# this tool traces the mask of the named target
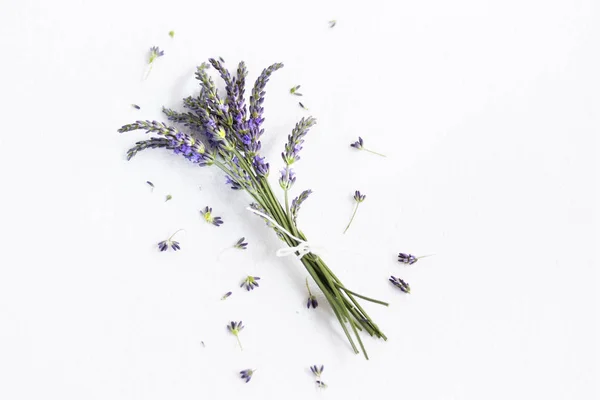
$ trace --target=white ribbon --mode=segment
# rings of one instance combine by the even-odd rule
[[[271,218],[263,213],[254,209],[250,207],[247,207],[247,210],[266,219],[276,226],[277,228],[291,238],[299,242],[298,246],[292,247],[287,247],[279,249],[275,253],[277,257],[284,257],[288,256],[293,255],[297,252],[298,254],[297,258],[300,259],[310,252],[316,255],[315,248],[318,247],[310,244],[310,243],[295,236],[282,227],[275,221]]]

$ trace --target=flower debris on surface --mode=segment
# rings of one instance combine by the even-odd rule
[[[293,95],[298,96],[303,96],[303,94],[298,92],[299,88],[300,90],[301,85],[296,85],[290,89],[290,93]]]
[[[244,328],[243,324],[242,326],[242,321],[237,322],[233,321],[231,321],[227,326],[228,329],[231,334],[235,336],[239,345],[241,350],[243,350],[241,342],[239,338],[239,334]]]
[[[246,250],[248,245],[247,241],[246,243],[245,241],[245,237],[242,237],[232,246],[237,249]]]
[[[362,138],[360,137],[359,136],[358,141],[351,143],[350,146],[354,148],[359,150],[363,150],[382,157],[386,157],[385,155],[371,150],[364,147],[364,142]]]
[[[218,227],[223,224],[224,221],[223,221],[221,217],[215,216],[212,215],[212,208],[208,206],[207,205],[204,209],[200,211],[201,214],[206,222],[214,225]]]
[[[148,64],[149,66],[146,74],[144,79],[146,79],[150,73],[154,64],[155,61],[159,58],[163,56],[164,56],[164,51],[160,50],[159,46],[154,46],[150,48],[150,53],[148,59]]]
[[[366,196],[367,195],[362,195],[360,191],[356,190],[354,195],[353,198],[356,202],[354,210],[350,220],[343,233],[347,233],[346,232],[349,228],[351,224],[352,223],[358,209],[360,203],[361,203],[365,200]]]
[[[179,242],[172,240],[173,236],[179,232],[183,230],[184,229],[179,229],[181,230],[178,230],[174,233],[167,239],[158,243],[158,247],[161,252],[166,250],[170,247],[175,251],[180,250],[180,246]]]
[[[228,292],[224,294],[221,298],[221,300],[225,300],[226,299],[233,294],[231,293],[233,292]]]
[[[244,287],[247,291],[254,290],[255,287],[259,287],[259,285],[256,281],[260,280],[260,277],[251,276],[247,276],[242,282],[240,286],[240,287]]]
[[[251,379],[255,371],[256,370],[246,369],[241,371],[240,372],[240,377],[243,381],[244,379],[247,384]]]
[[[312,305],[312,308],[317,308],[318,306],[318,302],[316,298],[311,292],[308,281],[308,276],[306,279],[306,286],[309,294],[307,302],[307,308],[310,308]]]
[[[316,364],[310,367],[310,368],[313,374],[316,378],[316,383],[319,388],[324,388],[328,386],[322,381],[321,376],[322,373],[324,369],[324,367],[322,364],[319,368]]]

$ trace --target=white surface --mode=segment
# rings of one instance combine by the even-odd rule
[[[0,399],[216,399],[243,396],[254,399],[358,398],[451,399],[597,399],[593,381],[597,359],[594,284],[595,197],[594,138],[598,131],[598,10],[593,1],[480,1],[370,2],[146,1],[131,2],[4,1],[0,18],[2,134],[0,138],[2,253],[0,272]],[[280,243],[262,222],[244,210],[249,198],[225,188],[218,171],[198,168],[165,151],[147,151],[126,163],[125,152],[143,133],[116,134],[117,128],[138,118],[159,119],[161,104],[179,109],[181,98],[195,91],[194,67],[211,56],[223,56],[231,68],[242,58],[248,63],[251,82],[271,62],[282,61],[287,66],[273,76],[267,88],[264,148],[275,172],[286,136],[303,114],[288,88],[301,83],[304,102],[320,122],[308,137],[295,188],[316,191],[301,210],[300,224],[311,240],[329,243],[328,264],[351,289],[392,302],[389,308],[366,305],[390,341],[365,340],[372,360],[353,355],[323,298],[317,311],[305,309],[304,271],[298,262],[273,257]],[[155,244],[181,227],[182,252],[157,253]],[[141,81],[148,47],[158,45],[166,51],[146,81]],[[225,329],[227,321],[242,319],[245,324],[242,353]],[[348,233],[341,234],[351,212],[355,188],[368,195]],[[209,204],[226,222],[220,229],[203,223],[197,211]],[[348,145],[360,134],[372,149],[388,153],[387,159],[353,151]],[[399,251],[435,255],[408,268],[395,262]],[[319,393],[307,367],[323,362],[328,389]],[[261,287],[249,294],[236,287],[246,273],[261,276]],[[414,293],[405,296],[387,283],[390,273],[408,280]],[[248,251],[221,251],[242,236],[251,241]],[[243,368],[259,368],[247,386],[236,375]],[[226,302],[219,299],[228,289],[234,293]],[[326,21],[336,18],[339,25],[330,30]],[[144,181],[157,185],[152,194]]]

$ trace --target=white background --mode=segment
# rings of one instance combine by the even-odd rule
[[[595,399],[597,297],[594,293],[595,189],[594,141],[598,131],[599,13],[594,1],[451,1],[388,2],[256,1],[3,1],[0,21],[2,131],[0,135],[1,217],[0,316],[0,399],[218,399],[239,396],[255,399],[362,398],[445,399]],[[180,98],[196,92],[195,65],[220,55],[231,69],[242,59],[248,63],[250,84],[269,63],[285,62],[267,86],[264,150],[270,161],[275,184],[284,140],[298,119],[311,113],[320,121],[307,138],[295,189],[313,188],[314,194],[302,208],[299,223],[310,239],[328,246],[327,263],[351,289],[391,302],[390,308],[367,304],[368,311],[390,339],[386,342],[364,338],[372,360],[353,354],[323,297],[318,310],[306,310],[305,272],[298,262],[273,256],[280,243],[261,221],[244,210],[249,197],[226,188],[218,170],[199,168],[168,152],[148,150],[126,163],[125,152],[143,133],[117,134],[117,128],[136,119],[161,119],[160,106],[180,108]],[[182,251],[159,253],[155,245],[180,227]],[[148,48],[155,44],[166,50],[147,80],[142,80]],[[352,212],[352,192],[357,189],[368,195],[347,235],[341,233]],[[243,352],[224,328],[229,320],[244,320]],[[202,222],[198,211],[208,204],[226,221],[220,229]],[[395,261],[398,251],[434,255],[408,268]],[[327,390],[317,391],[308,366],[324,363]],[[237,286],[246,273],[262,277],[260,288],[248,294]],[[405,296],[386,281],[392,274],[408,280],[414,293]],[[348,147],[360,134],[368,147],[388,154],[385,159]],[[243,235],[251,242],[246,252],[225,249]],[[253,380],[245,385],[236,375],[244,368],[258,368]],[[308,113],[287,90],[300,83]],[[219,300],[228,289],[234,293],[227,301]],[[338,19],[337,27],[328,29],[330,19]],[[154,193],[144,182],[154,182]]]

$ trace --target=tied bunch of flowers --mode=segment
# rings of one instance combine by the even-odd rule
[[[261,154],[261,138],[263,134],[265,87],[273,73],[284,66],[280,63],[276,63],[263,70],[252,88],[247,107],[245,96],[247,71],[244,61],[240,62],[235,75],[231,74],[218,59],[209,59],[210,63],[225,82],[225,93],[219,93],[213,80],[208,73],[209,64],[204,63],[198,67],[195,75],[200,84],[200,95],[187,97],[183,101],[185,112],[162,108],[169,121],[186,127],[185,133],[174,126],[155,121],[137,121],[119,128],[119,132],[142,130],[155,135],[147,140],[139,141],[128,152],[128,159],[147,148],[164,148],[184,157],[199,166],[213,166],[225,173],[227,185],[236,190],[245,190],[252,199],[251,210],[263,218],[289,248],[288,254],[295,254],[324,295],[330,305],[355,353],[359,352],[355,339],[368,360],[359,332],[365,330],[369,335],[386,340],[385,336],[365,311],[357,299],[361,299],[388,306],[383,302],[366,297],[347,288],[319,256],[312,252],[305,236],[297,225],[297,218],[302,204],[312,192],[306,189],[289,202],[289,194],[297,179],[292,167],[299,160],[305,137],[317,121],[311,117],[301,119],[289,135],[282,154],[283,165],[278,180],[283,193],[283,204],[279,201],[267,179],[271,171],[270,164]]]

